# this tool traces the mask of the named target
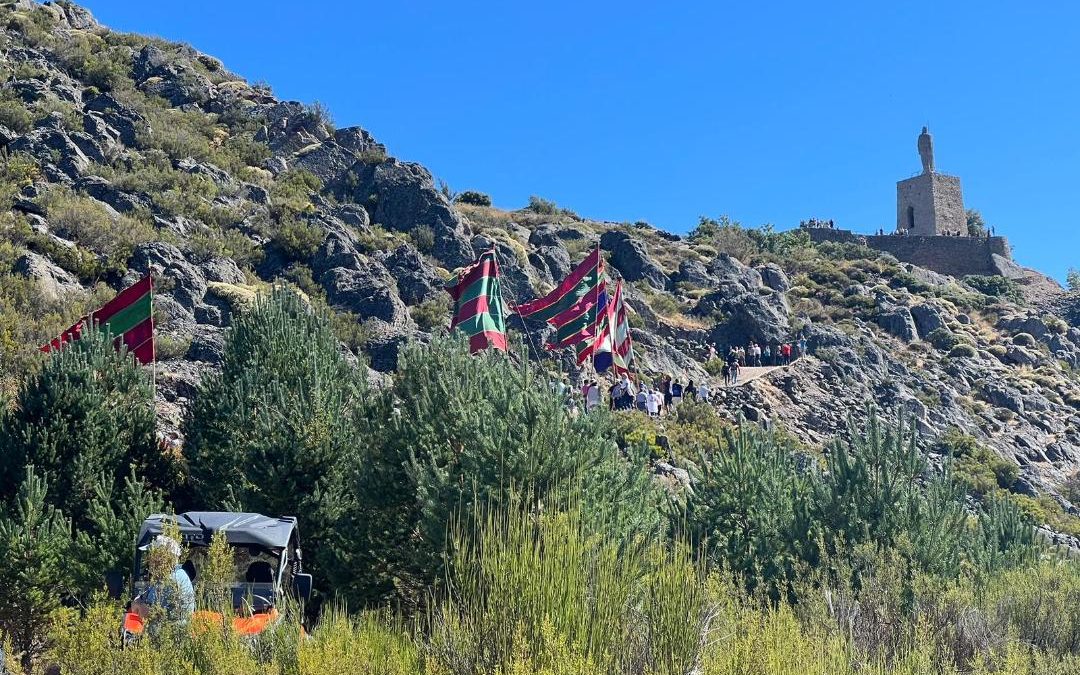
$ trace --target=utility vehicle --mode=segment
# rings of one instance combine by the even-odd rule
[[[144,619],[132,607],[146,592],[150,584],[144,558],[149,544],[165,531],[166,524],[177,523],[185,553],[181,566],[198,588],[199,574],[206,562],[210,544],[215,533],[223,532],[232,554],[234,573],[230,582],[233,615],[231,619],[234,630],[240,635],[257,636],[281,619],[280,607],[288,596],[305,602],[311,594],[312,576],[302,571],[302,558],[295,517],[274,518],[252,513],[220,512],[188,512],[176,515],[160,514],[151,515],[144,521],[137,540],[129,595],[131,599],[125,612],[123,627],[125,639],[140,636],[146,628]],[[193,626],[220,624],[227,619],[220,612],[197,611],[192,621]],[[115,597],[121,597],[123,590],[120,575],[109,575],[108,587]]]

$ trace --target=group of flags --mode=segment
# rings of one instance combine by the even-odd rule
[[[488,348],[507,350],[505,318],[508,310],[522,317],[544,320],[556,328],[554,340],[545,347],[550,350],[575,348],[579,366],[591,360],[597,373],[612,369],[618,374],[629,372],[634,360],[627,310],[623,300],[621,280],[612,287],[605,274],[605,264],[597,246],[547,295],[516,306],[505,307],[501,296],[498,264],[495,248],[484,252],[470,265],[461,270],[446,287],[454,302],[451,330],[460,330],[469,337],[472,353]],[[152,312],[153,279],[148,274],[100,308],[82,317],[72,326],[39,349],[46,354],[80,338],[87,326],[107,328],[114,337],[117,348],[125,347],[141,364],[152,363],[155,358],[154,327]]]
[[[633,359],[632,343],[626,306],[623,301],[621,279],[612,289],[606,277],[603,257],[598,246],[564,279],[549,294],[511,308],[511,312],[525,318],[544,320],[556,328],[554,340],[545,347],[550,350],[575,348],[579,366],[591,360],[597,373],[613,369],[617,374],[629,372]],[[503,303],[499,295],[498,270],[495,248],[484,253],[472,264],[464,269],[448,284],[447,289],[454,301],[451,329],[460,330],[469,336],[471,350],[475,352],[485,348],[507,349]]]

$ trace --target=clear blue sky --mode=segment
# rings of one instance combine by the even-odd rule
[[[1017,260],[1063,279],[1067,266],[1080,266],[1078,207],[1080,173],[1080,3],[950,2],[567,2],[303,2],[276,0],[83,0],[101,21],[117,29],[151,34],[192,44],[252,81],[267,81],[281,98],[326,103],[339,126],[362,125],[403,159],[421,162],[456,190],[477,189],[491,194],[497,205],[515,209],[536,193],[593,218],[648,221],[665,229],[685,233],[701,215],[727,214],[749,226],[771,223],[784,230],[809,217],[834,218],[839,226],[868,232],[895,224],[895,182],[920,170],[914,142],[922,124],[930,123],[939,170],[962,177],[965,201],[1012,241]]]

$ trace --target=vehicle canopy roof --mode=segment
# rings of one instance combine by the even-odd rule
[[[175,515],[165,514],[155,514],[148,517],[141,526],[137,545],[140,549],[146,546],[157,536],[163,533],[164,525],[173,521],[177,523],[184,544],[191,546],[208,546],[214,533],[224,531],[228,545],[257,546],[269,549],[285,549],[292,539],[298,546],[297,522],[294,516],[274,518],[252,513],[226,512],[201,512],[193,511]]]

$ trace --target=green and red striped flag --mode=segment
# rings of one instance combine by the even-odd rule
[[[533,317],[554,323],[555,318],[571,309],[581,301],[594,294],[602,279],[604,266],[600,250],[597,246],[555,289],[543,297],[522,304],[513,309],[522,318]]]
[[[474,353],[487,347],[507,351],[507,345],[503,305],[500,289],[496,252],[494,248],[483,254],[472,264],[462,270],[447,285],[446,290],[454,300],[453,317],[450,329],[462,331],[469,336],[470,352]]]
[[[147,275],[118,295],[99,309],[79,319],[75,324],[48,343],[40,347],[40,351],[47,353],[60,349],[66,344],[80,338],[85,325],[94,325],[108,330],[115,338],[115,346],[125,345],[128,351],[142,364],[152,363],[155,358],[154,329],[152,313],[152,277]]]

